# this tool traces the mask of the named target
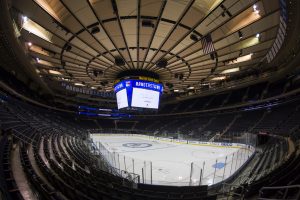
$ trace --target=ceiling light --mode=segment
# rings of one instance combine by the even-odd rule
[[[23,21],[24,21],[22,28],[23,29],[27,30],[28,32],[33,34],[51,43],[52,43],[51,39],[53,38],[53,34],[35,22],[26,17],[23,17]]]
[[[256,4],[254,4],[253,7],[253,12],[257,14],[259,14],[259,11]]]
[[[179,90],[177,89],[175,89],[174,92],[179,92]]]
[[[258,38],[260,37],[260,33],[257,33],[255,37]]]
[[[191,86],[186,89],[192,90],[195,88],[192,86]]]
[[[96,89],[96,87],[92,86],[91,89]]]
[[[204,86],[209,85],[209,83],[201,83],[198,85]]]
[[[62,75],[61,72],[53,70],[49,70],[50,75],[51,74],[58,75]]]
[[[84,86],[84,84],[80,83],[76,83],[73,85],[80,86]]]
[[[26,43],[29,45],[27,46],[32,46],[32,43],[30,42]]]
[[[71,79],[67,78],[62,77],[61,79],[65,81],[71,81],[69,80]]]
[[[36,58],[36,61],[39,62],[41,60],[38,58]]]
[[[226,74],[240,71],[239,67],[235,68],[233,68],[224,70],[220,73],[222,74]]]
[[[251,54],[248,54],[244,56],[242,56],[230,61],[225,65],[228,65],[237,64],[238,63],[247,61],[251,59],[253,54],[254,53],[249,53]]]
[[[210,80],[214,81],[222,80],[226,79],[226,76],[218,76],[220,77],[215,77]]]
[[[26,23],[28,21],[28,17],[26,16],[22,16],[23,22],[24,23]]]

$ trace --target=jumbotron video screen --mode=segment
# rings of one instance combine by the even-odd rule
[[[160,97],[163,91],[163,85],[159,83],[149,81],[141,80],[123,80],[114,85],[114,89],[116,94],[118,109],[127,108],[141,108],[158,109],[159,105]]]

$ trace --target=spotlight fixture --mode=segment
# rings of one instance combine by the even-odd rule
[[[65,46],[65,50],[68,52],[73,48],[68,44]]]
[[[143,27],[147,27],[154,28],[155,27],[154,23],[150,20],[144,20],[143,19],[142,24]]]
[[[243,38],[243,34],[239,29],[238,34],[239,38],[242,39]]]
[[[91,34],[95,34],[100,32],[100,28],[97,26],[95,28],[94,26],[91,30]]]
[[[232,17],[232,15],[230,11],[222,4],[220,6],[223,10],[222,14],[221,12],[222,17],[225,17],[225,13],[230,17]]]
[[[181,74],[179,76],[179,80],[182,80],[184,76],[185,75]]]
[[[93,70],[93,74],[96,78],[98,76],[98,72],[95,70]]]
[[[108,81],[103,81],[99,83],[103,86],[106,86],[108,83]]]
[[[98,75],[102,75],[103,73],[103,71],[101,70],[94,69],[93,72],[93,74],[96,78]]]
[[[212,61],[213,60],[215,59],[215,54],[214,53],[210,53],[210,57]]]
[[[160,60],[156,63],[156,66],[159,68],[166,68],[166,67],[168,63],[166,59],[162,59]]]
[[[125,64],[124,60],[120,57],[115,57],[115,64],[118,66],[124,66]]]
[[[243,49],[241,49],[239,53],[239,57],[242,56],[243,52]]]
[[[181,80],[182,80],[184,76],[181,72],[180,74],[176,73],[174,74],[174,78]]]
[[[194,41],[195,42],[199,41],[199,39],[197,35],[193,34],[191,34],[190,37],[190,39]]]
[[[28,46],[32,46],[32,43],[30,42],[27,43]]]
[[[258,38],[260,38],[260,33],[257,33],[255,37]]]
[[[173,88],[173,84],[172,83],[168,83],[167,81],[166,85],[169,89]]]

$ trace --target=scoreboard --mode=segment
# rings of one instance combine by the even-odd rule
[[[115,84],[114,89],[116,95],[118,107],[118,109],[127,108],[141,108],[158,109],[159,105],[160,97],[163,91],[163,86],[161,83],[143,80],[123,80]]]

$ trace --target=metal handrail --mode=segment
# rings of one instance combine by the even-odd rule
[[[140,183],[140,175],[123,170],[121,170],[112,166],[106,158],[98,147],[91,141],[89,144],[93,146],[99,154],[101,160],[107,169],[110,173],[115,175],[126,179],[130,181],[131,182],[136,183]],[[100,142],[99,144],[105,149],[106,149]],[[100,169],[106,171],[100,167],[99,167]]]
[[[228,200],[230,196],[231,198],[231,195],[235,195],[240,197],[241,200],[245,199],[244,198],[244,194],[245,188],[243,185],[233,184],[226,183],[222,183],[222,190],[221,194],[224,195],[226,194]],[[231,189],[234,187],[239,187],[243,190],[242,191],[241,193],[235,193],[234,190]],[[225,192],[225,187],[227,186],[230,188],[226,191]]]
[[[259,198],[257,199],[262,200],[276,200],[276,198],[266,198],[262,197],[262,196],[264,192],[262,191],[270,190],[268,191],[279,190],[284,190],[283,194],[285,195],[279,199],[287,199],[288,191],[290,189],[298,188],[298,193],[296,193],[296,195],[294,199],[288,199],[291,200],[298,200],[300,197],[300,185],[292,185],[288,186],[284,186],[268,187],[264,187],[260,189],[259,194]]]

